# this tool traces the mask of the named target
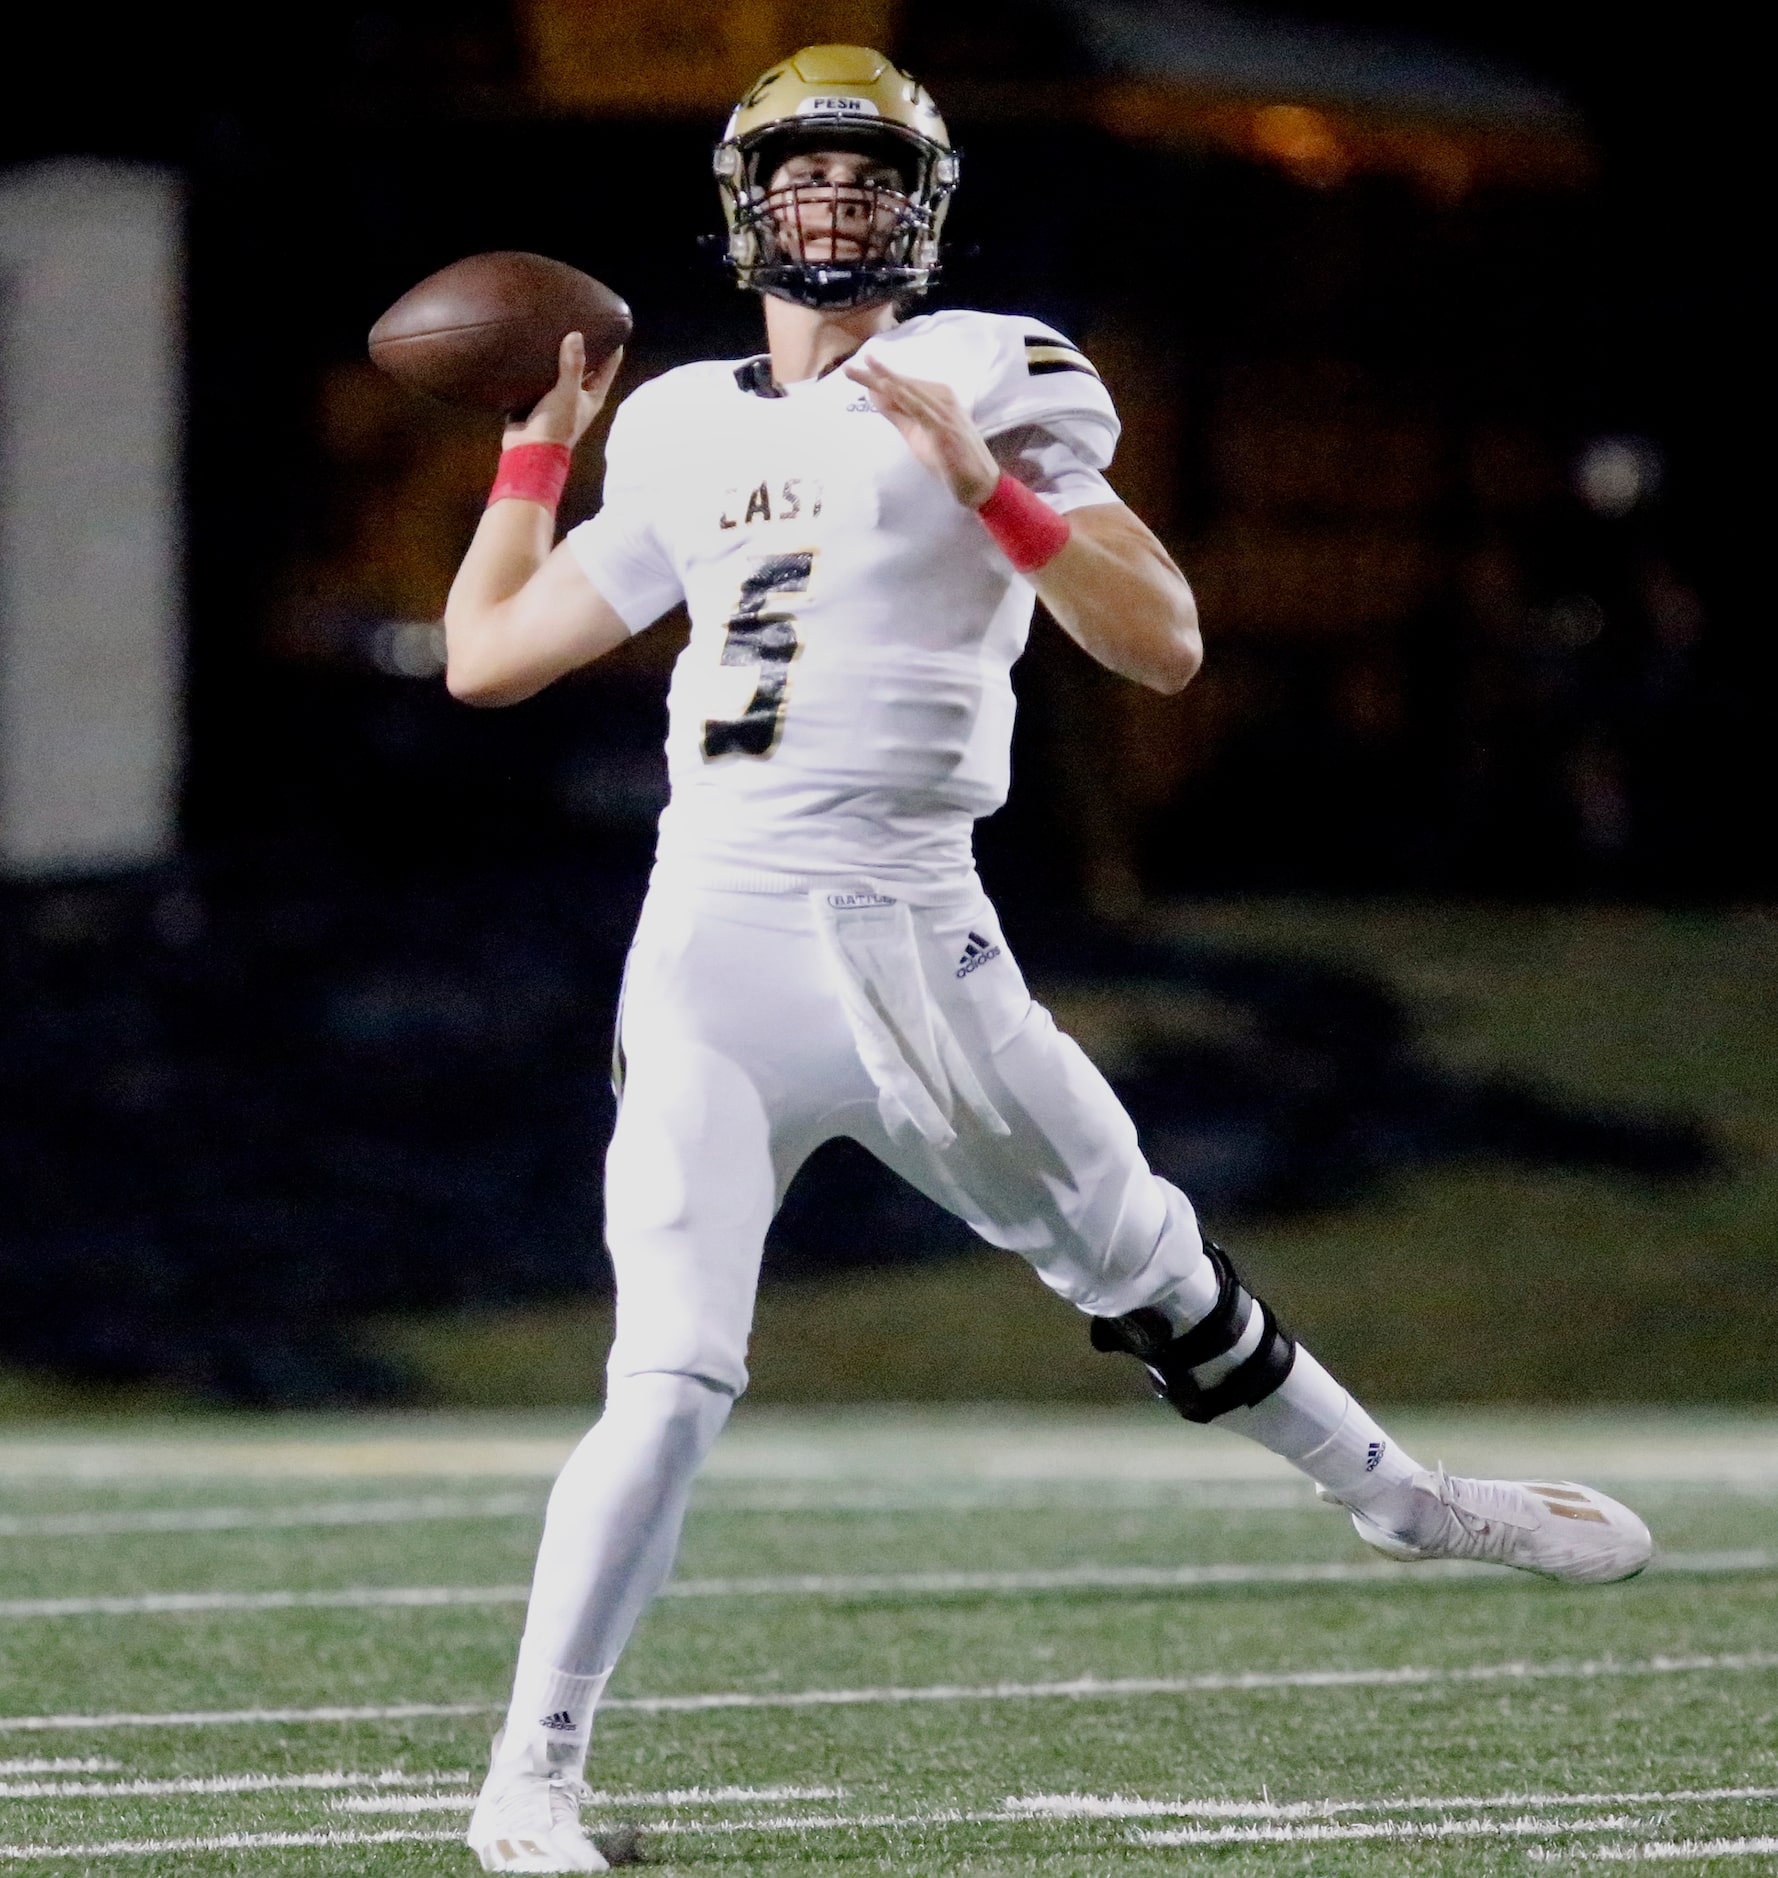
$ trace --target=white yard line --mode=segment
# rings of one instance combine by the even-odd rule
[[[401,1721],[419,1719],[480,1716],[504,1711],[505,1702],[476,1701],[449,1703],[412,1703],[376,1706],[340,1706],[148,1713],[120,1712],[79,1715],[0,1716],[0,1733],[30,1733],[129,1728],[189,1728]]]
[[[1305,1479],[1204,1484],[1192,1481],[1086,1480],[1039,1483],[936,1479],[928,1485],[886,1488],[841,1482],[786,1488],[737,1480],[698,1485],[692,1509],[702,1515],[930,1513],[961,1514],[1021,1511],[1160,1512],[1224,1514],[1327,1512]],[[438,1495],[399,1499],[320,1501],[288,1507],[202,1506],[133,1508],[29,1515],[0,1515],[0,1540],[222,1531],[249,1531],[542,1517],[545,1495],[536,1490],[479,1497]],[[1735,1500],[1759,1503],[1778,1497],[1778,1482],[1650,1480],[1616,1484],[1639,1504]]]
[[[1302,1843],[1417,1842],[1488,1839],[1555,1839],[1648,1829],[1649,1818],[1621,1812],[1582,1818],[1550,1818],[1548,1810],[1583,1805],[1630,1805],[1643,1808],[1772,1798],[1773,1788],[1721,1788],[1591,1795],[1517,1795],[1304,1802],[1265,1813],[1314,1809],[1321,1822],[1229,1824],[1158,1831],[1135,1829],[1125,1835],[1133,1843],[1156,1847]],[[1148,1803],[1098,1800],[1093,1796],[1024,1796],[989,1810],[932,1809],[915,1813],[843,1813],[774,1815],[736,1820],[690,1821],[674,1817],[646,1822],[644,1833],[684,1836],[916,1829],[976,1823],[1048,1823],[1068,1819],[1128,1817],[1110,1808]],[[460,1827],[439,1830],[405,1829],[228,1834],[167,1839],[118,1840],[69,1846],[42,1844],[0,1845],[0,1859],[97,1858],[174,1853],[455,1840]],[[1578,1859],[1626,1862],[1768,1855],[1778,1851],[1778,1837],[1646,1840],[1589,1848],[1530,1848],[1539,1863]],[[839,1797],[837,1790],[813,1788],[692,1788],[658,1792],[596,1793],[591,1803],[608,1807],[750,1804]],[[1326,1813],[1347,1810],[1382,1812],[1410,1810],[1469,1811],[1474,1817],[1325,1823]],[[1270,1802],[1203,1801],[1184,1803],[1211,1817],[1248,1817],[1272,1807]],[[466,1809],[468,1796],[425,1796],[419,1805]],[[427,1781],[458,1778],[454,1775],[406,1776],[392,1771],[362,1779]],[[303,1777],[256,1779],[254,1786],[291,1786]],[[165,1789],[148,1783],[118,1783],[113,1791]],[[1486,1809],[1515,1809],[1512,1818],[1480,1817]],[[193,1786],[192,1791],[247,1791],[250,1787]]]
[[[1498,1566],[1466,1561],[1406,1564],[1315,1561],[1167,1566],[1083,1566],[1049,1569],[868,1574],[806,1574],[688,1579],[668,1583],[661,1595],[681,1599],[793,1597],[886,1598],[964,1595],[1011,1595],[1070,1590],[1211,1590],[1274,1586],[1433,1586],[1462,1580],[1522,1585],[1526,1580]],[[500,1586],[351,1587],[315,1590],[219,1591],[0,1600],[0,1621],[78,1617],[258,1613],[296,1609],[415,1608],[524,1604],[530,1592],[525,1585]],[[1778,1551],[1750,1550],[1664,1555],[1649,1570],[1657,1576],[1706,1576],[1778,1570]]]
[[[0,1782],[0,1800],[87,1798],[119,1799],[282,1792],[333,1792],[367,1788],[384,1790],[335,1801],[335,1810],[351,1812],[419,1812],[470,1808],[482,1777],[481,1768],[429,1773],[388,1769],[377,1772],[330,1770],[299,1774],[228,1773],[216,1775],[116,1780],[41,1779]],[[827,1800],[843,1798],[843,1788],[798,1786],[738,1787],[731,1786],[634,1792],[606,1791],[592,1793],[589,1803],[678,1807]],[[118,1768],[118,1762],[38,1762],[39,1769]]]
[[[108,1858],[222,1851],[456,1842],[460,1827],[227,1834],[158,1839],[117,1840],[79,1844],[0,1844],[0,1859],[11,1861]],[[1641,1821],[1607,1818],[1571,1821],[1474,1819],[1415,1825],[1399,1822],[1343,1827],[1289,1827],[1204,1834],[1131,1834],[1138,1841],[1152,1846],[1227,1843],[1390,1840],[1402,1842],[1489,1838],[1533,1838],[1636,1829]],[[838,1830],[891,1830],[1001,1821],[1004,1815],[938,1810],[918,1815],[842,1815],[694,1823],[669,1820],[648,1823],[644,1832],[701,1836],[761,1832],[811,1833]],[[1577,1860],[1625,1862],[1764,1856],[1778,1853],[1778,1837],[1654,1841],[1590,1848],[1528,1848],[1538,1862]]]
[[[925,1485],[905,1483],[888,1487],[845,1481],[821,1482],[805,1487],[751,1484],[741,1480],[700,1483],[692,1503],[693,1515],[746,1514],[997,1513],[1011,1511],[1149,1512],[1166,1510],[1207,1513],[1327,1512],[1314,1496],[1312,1484],[1299,1476],[1279,1481],[1200,1483],[1189,1481],[1063,1481],[1035,1483],[936,1479]]]
[[[239,1833],[199,1837],[113,1841],[75,1845],[35,1844],[0,1845],[0,1859],[13,1861],[59,1859],[93,1859],[178,1853],[451,1841],[460,1838],[460,1830],[408,1829],[397,1828],[374,1831],[331,1830],[276,1833]]]
[[[149,1508],[36,1515],[0,1516],[0,1538],[53,1538],[395,1524],[526,1517],[541,1518],[544,1502],[537,1492],[474,1497],[426,1496],[408,1499],[330,1501],[283,1507],[189,1507]]]
[[[654,1806],[693,1807],[828,1800],[842,1798],[844,1789],[812,1787],[744,1788],[693,1788],[648,1793],[592,1792],[583,1804],[606,1807]],[[333,1811],[356,1814],[411,1814],[471,1810],[476,1796],[474,1792],[460,1794],[438,1794],[348,1797],[331,1802]]]
[[[1381,1841],[1403,1842],[1493,1838],[1550,1838],[1571,1834],[1634,1831],[1646,1823],[1632,1816],[1605,1816],[1557,1821],[1532,1816],[1512,1819],[1475,1818],[1426,1821],[1374,1821],[1340,1825],[1318,1824],[1184,1828],[1161,1831],[1132,1830],[1127,1836],[1133,1843],[1153,1847]]]
[[[589,1795],[588,1804],[603,1805],[651,1804],[672,1807],[745,1803],[753,1801],[779,1803],[844,1798],[844,1788],[787,1786],[762,1788],[730,1787],[694,1787],[651,1792],[595,1791]]]
[[[249,1773],[111,1781],[48,1780],[0,1784],[0,1800],[85,1797],[125,1798],[291,1791],[330,1791],[349,1788],[422,1788],[480,1782],[480,1770],[432,1774],[389,1770],[373,1773],[338,1770],[280,1775]]]
[[[1008,1817],[1083,1819],[1189,1818],[1235,1820],[1280,1820],[1331,1819],[1347,1813],[1453,1812],[1513,1809],[1528,1813],[1574,1807],[1628,1807],[1715,1804],[1778,1799],[1778,1787],[1727,1787],[1662,1791],[1641,1790],[1571,1794],[1517,1792],[1497,1795],[1314,1800],[1291,1802],[1222,1799],[1158,1800],[1112,1795],[1031,1795],[1010,1797],[1003,1805]]]
[[[682,1713],[734,1709],[786,1709],[935,1702],[1041,1699],[1106,1699],[1175,1694],[1264,1692],[1284,1689],[1407,1687],[1546,1680],[1573,1681],[1686,1673],[1745,1673],[1778,1670],[1778,1653],[1762,1652],[1730,1655],[1657,1657],[1631,1663],[1608,1659],[1562,1663],[1511,1662],[1480,1665],[1213,1673],[1179,1677],[1125,1678],[1086,1677],[1063,1682],[870,1688],[789,1692],[735,1692],[607,1699],[601,1710],[643,1713]]]
[[[1326,1820],[1349,1814],[1515,1810],[1524,1813],[1593,1807],[1664,1807],[1778,1800],[1778,1785],[1686,1789],[1333,1799],[1284,1802],[1230,1799],[1158,1799],[1119,1795],[1047,1794],[1009,1796],[991,1818],[1044,1820],[1173,1818],[1266,1821]],[[288,1791],[347,1792],[332,1802],[335,1810],[356,1813],[468,1810],[482,1770],[469,1768],[442,1772],[327,1770],[303,1774],[240,1773],[116,1781],[56,1779],[10,1781],[0,1787],[0,1799],[83,1798],[124,1799]],[[588,1795],[589,1805],[691,1807],[821,1801],[844,1797],[842,1788],[817,1786],[693,1787],[650,1791],[599,1790]],[[96,1757],[79,1760],[0,1763],[0,1774],[116,1771],[120,1763]]]
[[[1284,1803],[1240,1800],[1169,1801],[1080,1795],[1012,1796],[996,1810],[947,1817],[997,1823],[1158,1818],[1264,1821],[1330,1821],[1347,1814],[1454,1813],[1512,1810],[1526,1817],[1573,1808],[1653,1808],[1778,1800],[1778,1787],[1727,1788],[1563,1794],[1510,1793],[1497,1795],[1333,1800]],[[592,1793],[586,1804],[607,1807],[648,1805],[689,1806],[841,1798],[842,1789],[691,1789],[657,1793]],[[358,1814],[469,1811],[473,1794],[356,1795],[332,1801],[333,1810]],[[801,1825],[860,1823],[868,1816],[832,1816],[800,1819]],[[655,1830],[701,1831],[698,1825],[661,1823]],[[741,1821],[730,1830],[759,1829],[760,1821]],[[1406,1833],[1425,1829],[1408,1822],[1389,1829]],[[1553,1834],[1569,1829],[1558,1820],[1545,1826]],[[1616,1822],[1634,1828],[1638,1822],[1625,1819]]]
[[[1627,1815],[1574,1820],[1524,1818],[1402,1822],[1168,1833],[1131,1832],[1130,1840],[1152,1847],[1252,1843],[1391,1841],[1407,1843],[1463,1839],[1559,1839],[1572,1835],[1645,1830],[1649,1820]],[[640,1829],[645,1839],[655,1836],[723,1836],[750,1833],[816,1834],[830,1831],[905,1830],[964,1824],[1018,1824],[1018,1817],[1004,1812],[939,1809],[917,1814],[793,1815],[740,1820],[690,1822],[669,1819],[642,1822]],[[1778,1850],[1778,1838],[1640,1842],[1633,1845],[1587,1848],[1529,1849],[1529,1856],[1542,1862],[1570,1859],[1612,1860],[1747,1856]]]
[[[1079,1482],[1066,1492],[991,1482],[936,1483],[924,1490],[816,1485],[808,1489],[750,1488],[741,1481],[698,1490],[693,1509],[702,1514],[991,1513],[1010,1511],[1173,1511],[1218,1514],[1315,1512],[1326,1515],[1307,1481],[1201,1486],[1194,1482]],[[437,1495],[400,1499],[322,1501],[286,1507],[202,1506],[137,1508],[30,1515],[0,1515],[0,1540],[300,1529],[543,1517],[543,1495],[533,1491],[477,1497]],[[1760,1501],[1778,1497],[1778,1484],[1642,1481],[1632,1489],[1639,1504],[1654,1499],[1736,1498]]]
[[[1154,1411],[1046,1412],[914,1410],[888,1407],[864,1412],[743,1410],[711,1458],[705,1477],[712,1490],[851,1493],[860,1481],[887,1492],[968,1486],[1012,1490],[1277,1484],[1293,1478],[1282,1462],[1218,1431],[1183,1431]],[[542,1480],[553,1476],[597,1411],[590,1404],[584,1414],[538,1417],[457,1415],[290,1419],[253,1438],[231,1425],[197,1430],[167,1420],[126,1438],[18,1433],[0,1441],[0,1476],[65,1485],[162,1479],[362,1480],[396,1478]],[[1407,1449],[1447,1461],[1454,1471],[1644,1483],[1712,1483],[1727,1491],[1778,1489],[1778,1424],[1771,1415],[1597,1412],[1552,1414],[1402,1415],[1394,1433]]]
[[[330,1810],[338,1813],[412,1816],[436,1813],[456,1813],[466,1815],[474,1808],[477,1796],[476,1791],[466,1791],[460,1794],[351,1798],[332,1802]]]
[[[799,1691],[731,1691],[606,1699],[602,1713],[657,1714],[1036,1699],[1102,1699],[1208,1693],[1261,1693],[1285,1689],[1409,1687],[1551,1681],[1566,1682],[1688,1674],[1742,1674],[1778,1671],[1778,1651],[1712,1655],[1674,1655],[1635,1660],[1600,1659],[1545,1663],[1513,1661],[1485,1664],[1233,1672],[1170,1677],[1118,1678],[1087,1677],[1053,1682],[970,1685],[885,1686]],[[504,1703],[472,1702],[358,1707],[335,1707],[0,1717],[0,1734],[147,1727],[180,1728],[338,1722],[370,1722],[499,1713]]]
[[[1701,1839],[1677,1841],[1647,1841],[1631,1845],[1616,1845],[1562,1852],[1532,1851],[1531,1856],[1547,1863],[1562,1858],[1604,1862],[1666,1862],[1684,1860],[1714,1860],[1778,1855],[1778,1836]]]
[[[0,1777],[108,1772],[121,1771],[122,1763],[105,1757],[51,1758],[0,1760]]]
[[[1019,1823],[1017,1818],[1000,1811],[935,1810],[913,1814],[785,1815],[742,1820],[704,1821],[657,1820],[641,1822],[642,1835],[715,1836],[759,1832],[809,1834],[837,1831],[884,1830],[895,1831],[953,1825]],[[1341,1828],[1277,1828],[1266,1835],[1273,1838],[1395,1839],[1409,1840],[1493,1837],[1555,1837],[1578,1832],[1633,1831],[1646,1828],[1647,1820],[1626,1816],[1593,1821],[1499,1820],[1447,1821],[1426,1823],[1392,1822]],[[1130,1839],[1153,1845],[1215,1842],[1215,1834],[1200,1842],[1166,1834],[1130,1833]]]
[[[996,1811],[969,1811],[942,1808],[914,1814],[867,1814],[779,1815],[740,1820],[705,1821],[657,1820],[641,1822],[639,1829],[645,1839],[656,1835],[715,1836],[753,1832],[812,1833],[835,1831],[891,1830],[961,1824],[1004,1823],[1002,1815]]]
[[[1189,1482],[1151,1488],[1143,1483],[1077,1483],[1075,1492],[1002,1490],[992,1483],[937,1483],[929,1490],[889,1490],[836,1483],[803,1490],[730,1483],[697,1490],[693,1510],[707,1514],[860,1513],[947,1513],[1064,1510],[1177,1510],[1211,1513],[1324,1511],[1306,1480],[1202,1488]],[[171,1506],[0,1516],[0,1539],[75,1537],[417,1523],[438,1521],[542,1517],[545,1494],[533,1490],[481,1497],[436,1495],[409,1498],[319,1501],[289,1506]]]
[[[1005,1594],[1078,1589],[1186,1590],[1275,1585],[1354,1585],[1435,1584],[1461,1578],[1524,1583],[1498,1566],[1469,1561],[1393,1564],[1384,1562],[1312,1561],[1168,1566],[1097,1566],[987,1571],[946,1571],[888,1574],[817,1574],[693,1579],[670,1582],[661,1595],[681,1598],[799,1596],[869,1597],[962,1594]],[[1711,1575],[1778,1570],[1778,1550],[1747,1549],[1738,1551],[1663,1554],[1649,1570],[1656,1575]]]
[[[487,1587],[351,1587],[329,1590],[242,1592],[171,1592],[116,1596],[0,1600],[0,1619],[16,1620],[95,1616],[188,1615],[215,1613],[257,1613],[299,1609],[404,1608],[523,1604],[528,1596],[528,1587],[515,1585]]]
[[[119,1840],[76,1845],[0,1844],[0,1860],[108,1858],[172,1853],[365,1845],[409,1842],[460,1843],[461,1825],[443,1829],[326,1830],[309,1832],[243,1833],[172,1839]],[[839,1815],[824,1817],[776,1817],[744,1822],[706,1822],[695,1824],[671,1820],[647,1822],[642,1829],[646,1835],[665,1834],[726,1835],[747,1832],[813,1832],[839,1830],[888,1829],[991,1821],[998,1816],[948,1811],[914,1815]]]

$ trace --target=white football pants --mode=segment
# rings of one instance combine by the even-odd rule
[[[613,1378],[660,1371],[695,1376],[737,1394],[747,1385],[746,1348],[765,1233],[796,1171],[823,1141],[848,1135],[994,1245],[1021,1253],[1055,1292],[1091,1315],[1120,1316],[1195,1278],[1206,1288],[1193,1318],[1214,1303],[1215,1284],[1188,1201],[1149,1172],[1129,1117],[1100,1073],[1031,997],[980,887],[952,905],[916,909],[868,892],[782,896],[677,889],[650,893],[629,959],[620,1016],[623,1091],[607,1164],[607,1234],[617,1279],[617,1330],[608,1368]]]
[[[992,1244],[1021,1254],[1051,1289],[1087,1314],[1110,1317],[1157,1305],[1179,1324],[1200,1320],[1215,1304],[1218,1286],[1189,1201],[1146,1166],[1132,1123],[1102,1075],[1030,996],[979,884],[943,904],[915,907],[870,887],[808,893],[736,892],[656,883],[645,904],[627,967],[619,1020],[621,1100],[607,1164],[607,1235],[618,1286],[605,1416],[572,1457],[550,1500],[504,1752],[534,1752],[541,1741],[557,1764],[583,1753],[593,1706],[638,1616],[669,1573],[694,1473],[747,1380],[746,1352],[765,1232],[799,1166],[825,1140],[849,1135]],[[1382,1434],[1304,1351],[1276,1397],[1224,1419],[1320,1474],[1304,1456],[1324,1450],[1342,1482]]]

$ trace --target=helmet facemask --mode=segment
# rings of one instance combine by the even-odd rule
[[[938,231],[957,171],[954,153],[891,123],[872,126],[805,118],[791,129],[776,125],[718,148],[715,168],[729,208],[729,258],[741,286],[814,308],[852,308],[879,304],[925,291],[938,270]],[[771,186],[786,162],[832,151],[850,151],[872,160],[858,180],[831,181],[811,162],[809,180]]]

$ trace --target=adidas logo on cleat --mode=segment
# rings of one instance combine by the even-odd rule
[[[1366,1472],[1374,1472],[1379,1466],[1385,1453],[1386,1443],[1379,1441],[1374,1441],[1368,1444],[1365,1468]]]
[[[542,1718],[539,1725],[546,1729],[564,1732],[574,1732],[576,1725],[574,1719],[568,1711],[557,1711]]]
[[[957,979],[962,979],[978,968],[1001,956],[1003,948],[971,930],[967,937],[967,943],[955,973]]]

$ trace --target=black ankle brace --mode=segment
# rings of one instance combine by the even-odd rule
[[[1219,1278],[1218,1297],[1208,1316],[1177,1334],[1163,1311],[1149,1306],[1116,1318],[1093,1318],[1090,1337],[1095,1350],[1132,1354],[1147,1367],[1157,1393],[1189,1421],[1206,1423],[1235,1408],[1254,1405],[1273,1393],[1286,1379],[1294,1362],[1296,1343],[1266,1304],[1244,1289],[1223,1250],[1207,1240],[1203,1247]],[[1260,1334],[1252,1349],[1232,1370],[1207,1386],[1199,1384],[1192,1372],[1236,1350],[1250,1330],[1254,1313],[1259,1313]]]

